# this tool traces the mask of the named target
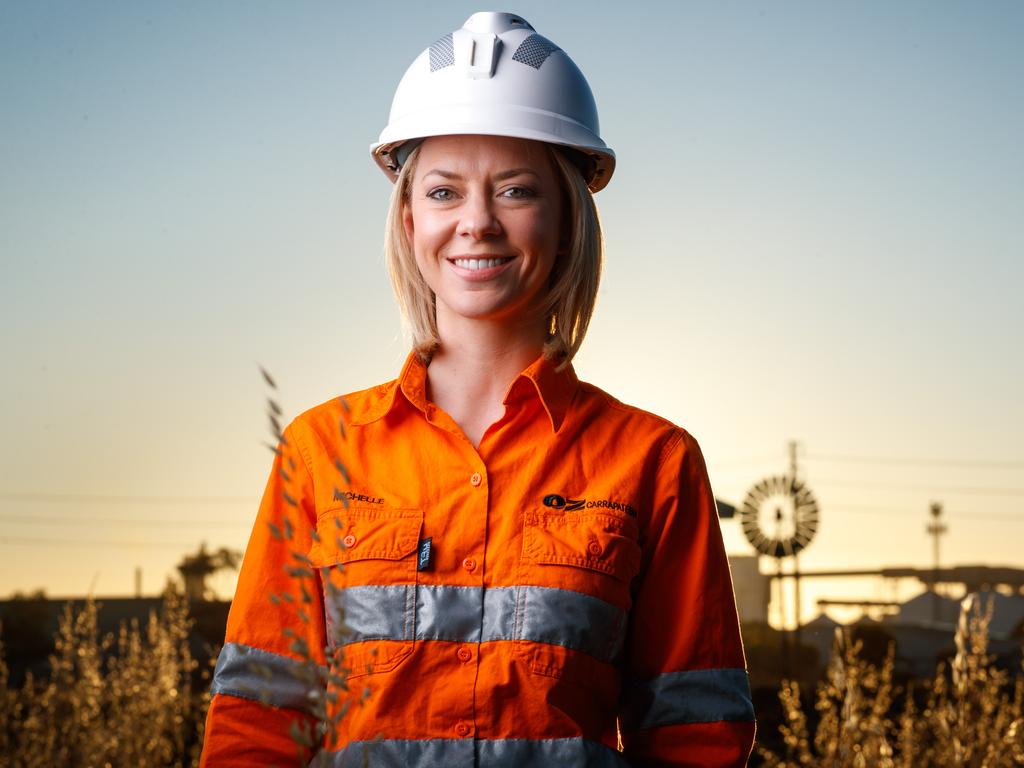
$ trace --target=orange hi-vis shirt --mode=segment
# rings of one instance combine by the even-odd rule
[[[296,764],[298,742],[310,733],[315,766],[499,767],[744,766],[753,743],[754,720],[733,592],[713,497],[700,449],[688,432],[654,415],[629,407],[542,358],[521,373],[506,392],[504,413],[475,448],[451,418],[426,398],[426,367],[413,353],[396,381],[325,403],[302,414],[286,428],[246,553],[213,683],[202,764],[207,767]],[[315,713],[324,705],[337,723],[323,739],[315,732]]]

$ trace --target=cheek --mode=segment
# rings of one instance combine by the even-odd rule
[[[533,245],[534,249],[543,255],[544,260],[553,262],[560,246],[562,225],[560,213],[557,209],[549,209],[542,212],[524,228],[524,232]]]
[[[406,233],[418,260],[424,255],[444,244],[448,235],[449,227],[442,217],[424,211],[413,206],[406,218],[405,223]]]

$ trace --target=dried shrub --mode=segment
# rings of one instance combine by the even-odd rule
[[[29,673],[21,689],[10,689],[8,671],[0,648],[0,751],[11,768],[40,768],[59,765],[138,766],[198,765],[202,725],[209,699],[208,693],[194,691],[192,683],[197,664],[187,644],[191,622],[185,597],[169,589],[165,594],[161,613],[151,613],[144,632],[135,621],[114,635],[99,636],[97,620],[98,606],[90,599],[78,612],[66,605],[55,640],[55,652],[49,657],[50,676],[38,681]]]
[[[305,691],[314,723],[312,727],[305,721],[293,721],[289,734],[295,745],[298,764],[306,767],[308,755],[315,754],[321,745],[333,746],[339,743],[341,722],[353,704],[348,681],[349,670],[342,663],[340,649],[351,630],[346,626],[342,597],[345,567],[340,563],[318,568],[304,552],[294,547],[296,527],[309,525],[297,511],[298,505],[292,479],[301,459],[285,438],[282,427],[284,412],[277,400],[277,383],[267,370],[261,367],[261,374],[269,389],[266,413],[274,442],[267,445],[281,460],[282,498],[294,516],[284,516],[281,527],[269,521],[270,534],[277,540],[289,544],[291,563],[286,569],[290,579],[290,591],[269,594],[269,599],[282,610],[293,610],[302,626],[308,626],[319,606],[314,594],[323,587],[324,611],[329,606],[334,619],[325,648],[313,649],[303,635],[286,628],[283,633],[289,640],[289,649],[302,663],[294,673]],[[350,475],[341,458],[336,456],[334,460],[334,496],[341,499],[344,509],[348,507],[348,496],[341,491],[350,487]],[[271,699],[272,671],[255,661],[251,667],[257,675],[268,681],[264,688],[253,693],[267,706]],[[335,519],[336,529],[330,533],[338,550],[344,549],[340,520]],[[347,438],[344,414],[337,424],[340,439],[344,442]],[[317,542],[321,537],[313,526],[306,531],[309,538]],[[340,396],[339,403],[343,414],[349,413],[348,403]],[[370,692],[365,688],[355,700],[362,704]],[[320,665],[318,658],[323,658],[327,664]]]
[[[922,710],[915,703],[913,689],[904,692],[899,707],[894,707],[893,647],[879,667],[861,659],[859,643],[851,643],[847,630],[837,630],[837,640],[825,680],[818,685],[816,708],[819,718],[812,745],[797,683],[784,681],[779,695],[786,721],[779,727],[785,746],[784,757],[759,746],[758,753],[771,768],[792,768],[796,766],[827,766],[838,768],[906,768],[925,766],[940,768],[997,768],[1024,765],[1024,676],[1011,679],[1007,671],[997,668],[988,652],[988,629],[992,614],[991,600],[984,609],[977,595],[964,599],[955,639],[957,652],[948,669],[942,664],[927,687],[927,703]]]

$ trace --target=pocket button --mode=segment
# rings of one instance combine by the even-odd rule
[[[357,542],[356,536],[350,534],[344,537],[343,542],[346,548],[352,548]]]
[[[598,556],[602,554],[602,549],[599,543],[595,540],[591,540],[588,545],[588,552],[593,556]]]

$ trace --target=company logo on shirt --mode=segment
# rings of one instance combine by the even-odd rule
[[[637,517],[636,511],[631,505],[611,500],[592,500],[567,498],[558,494],[548,494],[543,499],[543,504],[551,508],[570,512],[585,509],[603,508],[623,512],[632,517]]]
[[[555,509],[567,511],[577,511],[585,506],[587,500],[579,500],[569,499],[557,494],[549,494],[543,498],[544,505]]]

